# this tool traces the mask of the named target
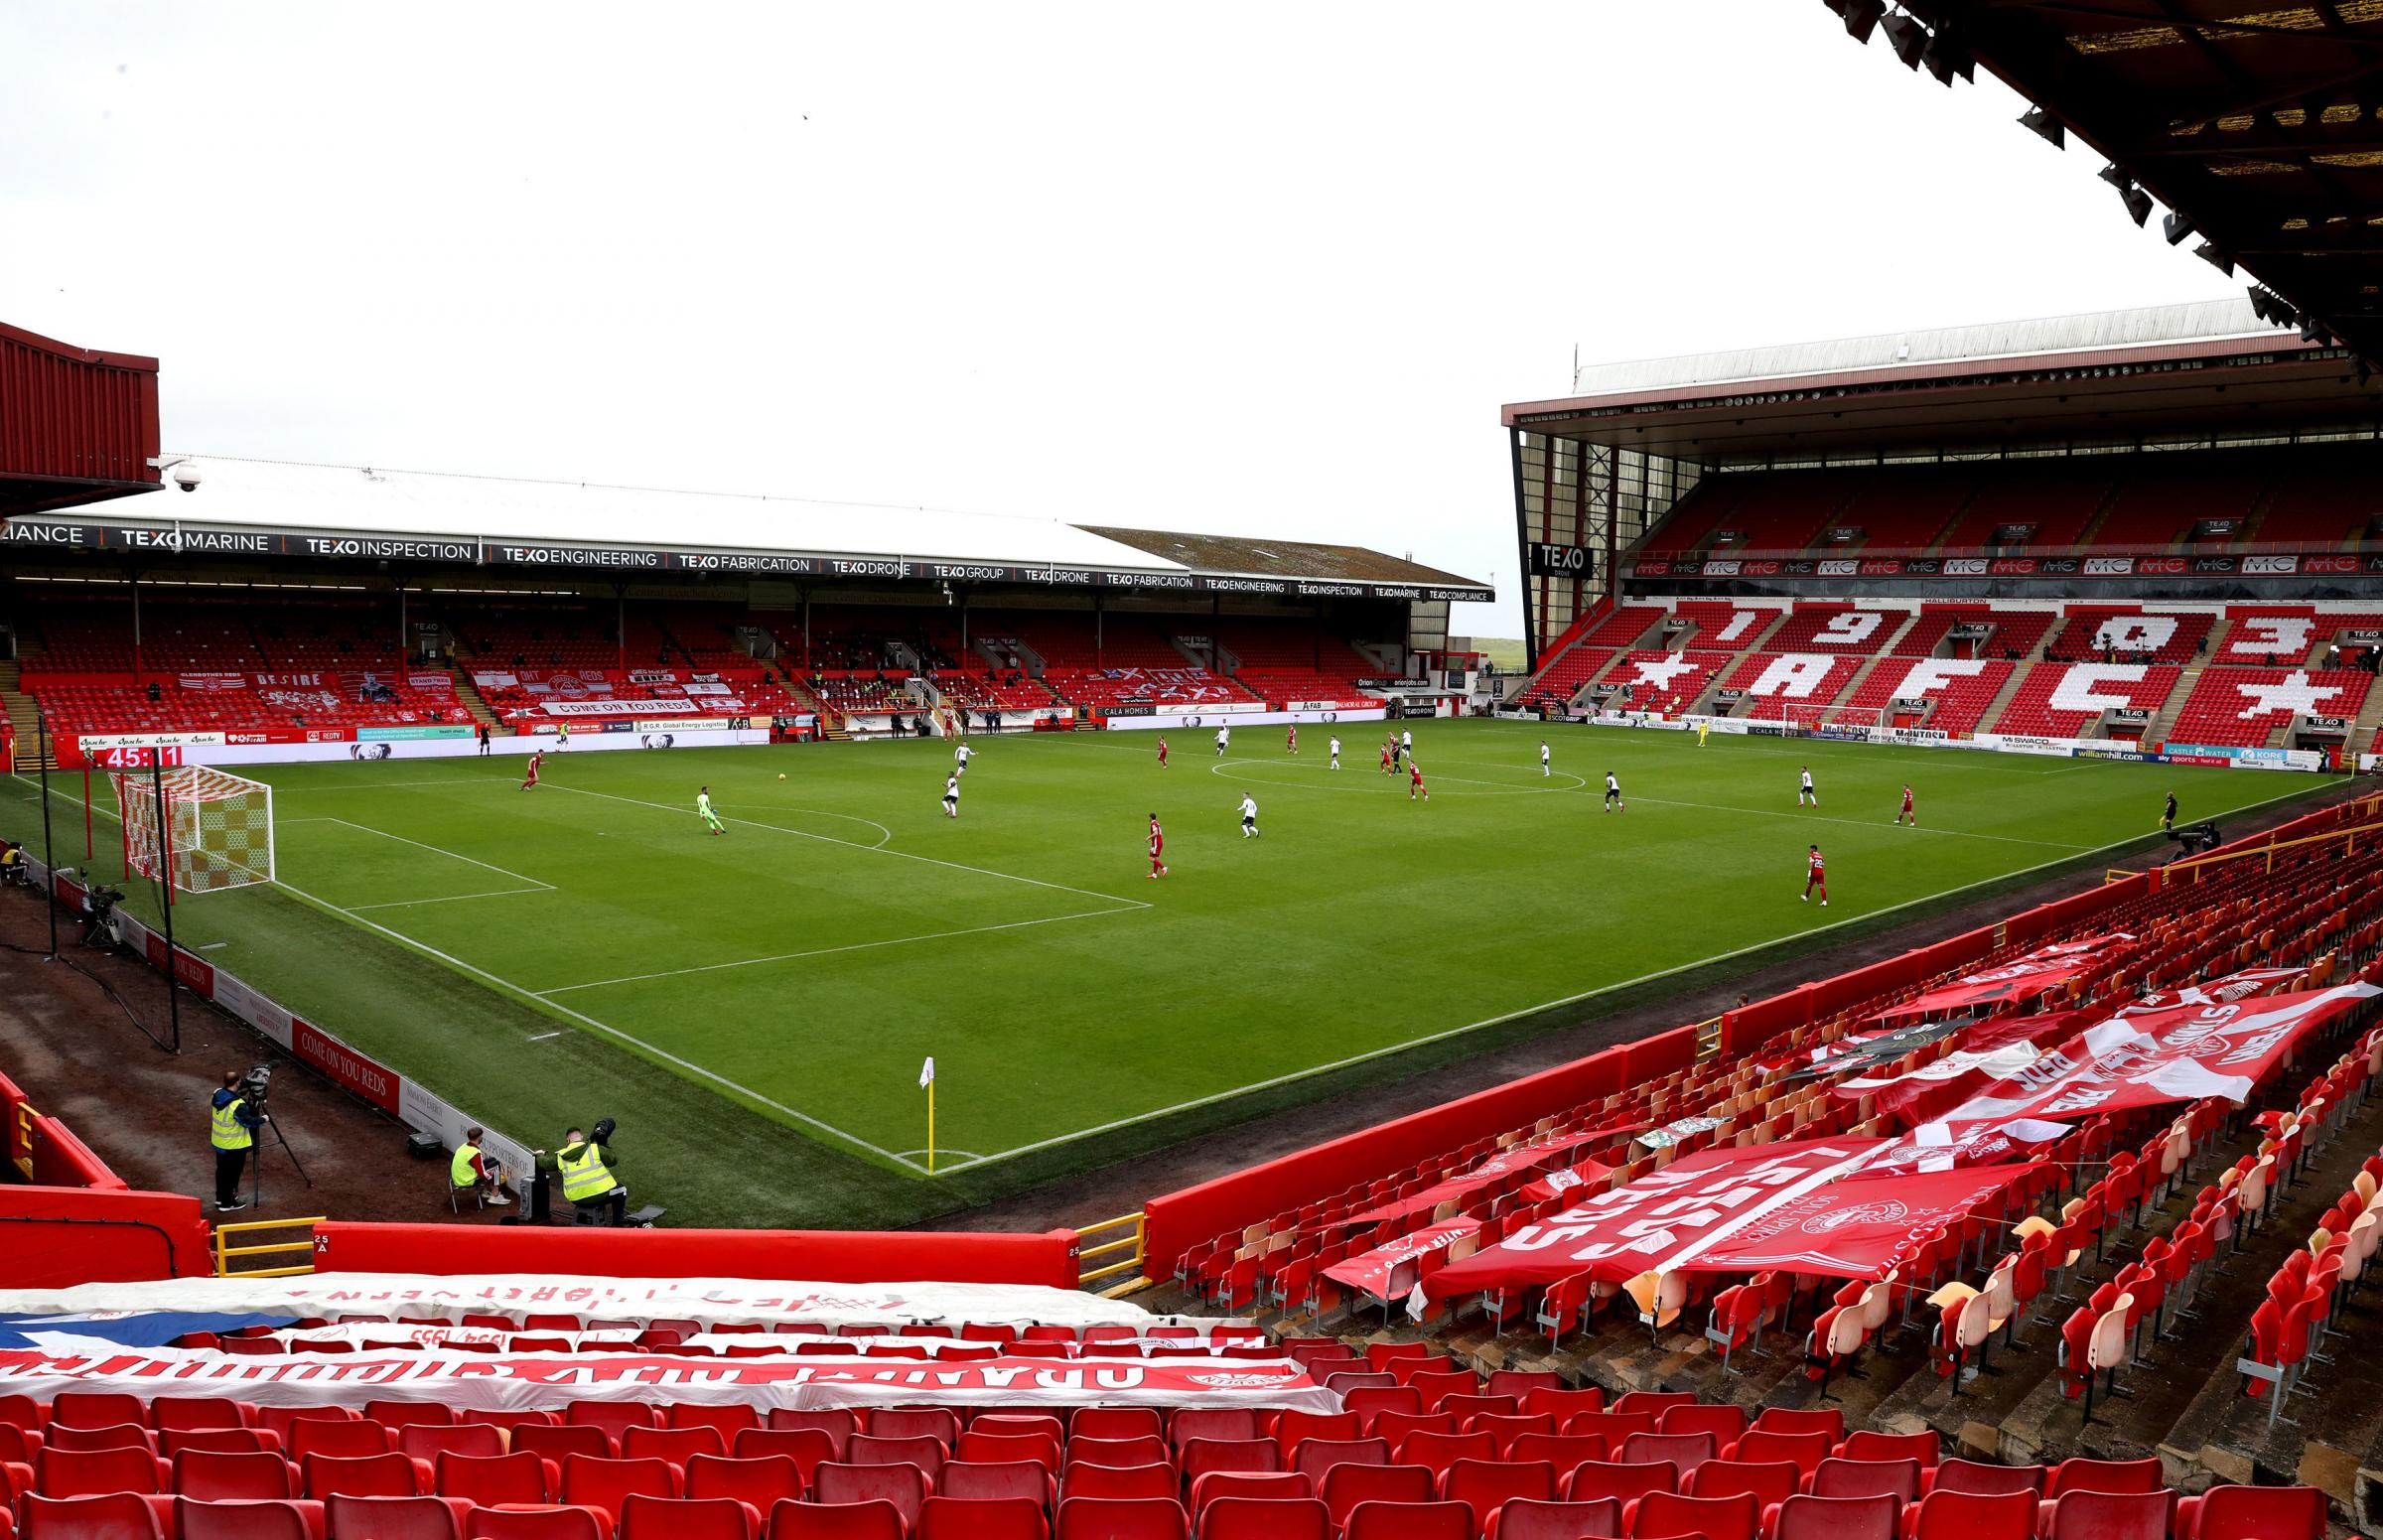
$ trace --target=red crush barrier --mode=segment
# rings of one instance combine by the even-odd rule
[[[45,1114],[34,1118],[31,1146],[32,1180],[37,1185],[97,1190],[125,1190],[128,1185],[118,1177],[64,1124]]]
[[[473,1226],[330,1221],[316,1226],[318,1272],[461,1274],[534,1273],[658,1278],[742,1278],[844,1282],[921,1281],[1026,1284],[1074,1289],[1078,1279],[1075,1232],[1069,1228],[1036,1234]]]
[[[124,1282],[207,1276],[212,1272],[209,1230],[199,1198],[177,1194],[124,1190],[120,1183],[111,1190],[95,1190],[48,1187],[0,1186],[0,1289],[54,1289],[94,1282]]]
[[[1685,1027],[1562,1065],[1147,1201],[1145,1275],[1157,1280],[1170,1277],[1177,1257],[1186,1249],[1230,1228],[1255,1222],[1472,1141],[1504,1133],[1638,1081],[1668,1073],[1693,1061],[1696,1050],[1695,1028]]]

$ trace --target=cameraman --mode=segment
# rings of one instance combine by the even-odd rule
[[[233,1212],[247,1206],[238,1193],[239,1183],[254,1144],[256,1131],[266,1120],[266,1114],[252,1106],[242,1086],[242,1075],[236,1071],[224,1071],[221,1087],[211,1097],[210,1138],[215,1160],[215,1212]]]
[[[609,1139],[617,1124],[608,1117],[596,1123],[594,1140],[587,1139],[578,1127],[568,1128],[563,1145],[551,1157],[540,1152],[540,1167],[560,1172],[565,1199],[574,1205],[576,1222],[625,1224],[627,1190],[618,1180],[618,1161],[609,1148]],[[609,1220],[592,1217],[609,1207]]]

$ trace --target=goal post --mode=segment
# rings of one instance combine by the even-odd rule
[[[155,881],[162,876],[171,889],[190,894],[208,893],[274,881],[275,861],[272,789],[268,784],[210,767],[177,767],[158,771],[119,771],[112,776],[122,822],[126,871]]]

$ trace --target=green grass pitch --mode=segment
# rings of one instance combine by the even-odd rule
[[[518,758],[273,767],[281,884],[178,904],[178,936],[216,963],[509,1133],[542,1144],[565,1122],[615,1115],[631,1190],[690,1222],[889,1224],[931,1213],[1612,1008],[1624,991],[1700,966],[1746,967],[2041,868],[2080,865],[2153,832],[2168,788],[2195,820],[2316,788],[2313,777],[1717,736],[1432,720],[1411,725],[1431,800],[1377,770],[1381,724],[1347,725],[1340,770],[1328,769],[1328,732],[1242,727],[1221,759],[1208,732],[1174,733],[1165,770],[1150,732],[980,738],[956,821],[941,815],[945,742],[549,756],[542,785],[522,792]],[[921,1059],[938,1062],[938,1175],[927,1181]],[[1807,843],[1826,853],[1833,906],[1799,902]],[[19,776],[4,824],[40,849],[29,779]],[[1164,820],[1171,877],[1148,880],[1146,815]],[[80,808],[60,803],[61,862],[81,856]],[[710,835],[693,808],[706,782],[729,832]],[[1243,838],[1236,806],[1245,790],[1259,799],[1261,838]],[[1903,779],[1916,788],[1919,828],[1892,823]],[[1796,771],[1813,769],[1821,806],[1797,807]],[[1606,770],[1620,776],[1627,812],[1603,810]],[[111,871],[113,824],[101,817],[97,871]]]

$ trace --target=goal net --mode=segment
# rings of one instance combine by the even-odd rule
[[[117,772],[112,776],[122,821],[126,870],[153,880],[163,875],[173,888],[193,895],[274,881],[274,840],[271,786],[210,767],[178,767],[162,771],[162,822],[159,783],[142,771]]]

